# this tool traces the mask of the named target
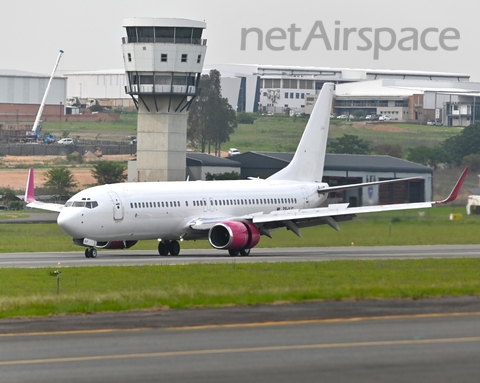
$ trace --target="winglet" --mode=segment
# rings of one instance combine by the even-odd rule
[[[30,168],[26,187],[25,196],[25,202],[30,203],[28,202],[33,202],[35,201],[34,190],[34,169]]]
[[[441,201],[438,201],[432,203],[434,204],[443,204],[454,201],[457,197],[460,190],[468,172],[469,168],[470,167],[466,167],[464,171],[463,171],[461,175],[451,192],[449,196],[445,199]]]

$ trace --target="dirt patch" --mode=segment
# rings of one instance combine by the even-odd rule
[[[49,165],[56,166],[61,161],[65,161],[67,157],[61,156],[5,156],[0,159],[1,163],[11,169],[0,169],[0,187],[7,187],[16,190],[24,190],[25,188],[28,176],[28,169],[12,169],[16,166],[30,166],[35,168],[35,165]],[[96,182],[91,173],[91,168],[84,167],[80,168],[75,168],[70,168],[75,180],[78,184],[78,188],[82,189]],[[42,187],[45,182],[45,173],[50,169],[35,169],[35,187]],[[132,158],[128,155],[113,155],[109,156],[97,157],[94,160],[126,161]]]

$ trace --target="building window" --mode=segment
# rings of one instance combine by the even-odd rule
[[[288,92],[285,92],[285,98],[288,98]]]
[[[132,61],[131,54],[132,53],[128,53],[127,55],[129,63],[130,62]]]
[[[201,61],[201,55],[198,55],[197,59],[197,63],[198,65]]]
[[[181,62],[187,62],[187,54],[182,54],[181,57]]]
[[[294,98],[294,93],[290,93],[290,98],[294,99],[292,98]]]
[[[301,93],[301,99],[304,99],[305,98],[305,94],[303,93]]]
[[[296,93],[295,95],[296,97],[294,98],[299,99],[299,95],[300,97],[299,93]]]
[[[167,54],[161,54],[161,62],[167,62],[167,56],[168,58]]]

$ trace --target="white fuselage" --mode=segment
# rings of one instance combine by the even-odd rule
[[[273,211],[312,208],[317,207],[326,199],[326,195],[319,195],[317,191],[323,184],[312,182],[261,180],[250,180],[246,181],[216,181],[137,183],[126,183],[98,186],[81,191],[68,201],[58,217],[58,224],[67,234],[74,238],[86,238],[98,241],[119,241],[153,239],[171,240],[176,239],[206,239],[206,232],[189,229],[196,219],[204,220],[223,218],[228,219],[251,215],[267,214]]]

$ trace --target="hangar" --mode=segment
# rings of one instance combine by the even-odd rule
[[[50,76],[36,73],[14,70],[8,70],[0,69],[0,121],[7,122],[33,122],[37,113],[45,92]],[[64,114],[65,104],[67,89],[67,79],[63,77],[54,77],[51,86],[44,109],[43,116],[43,120],[50,119],[59,120]]]
[[[387,180],[397,178],[417,177],[420,179],[383,185],[378,185],[331,194],[326,202],[331,203],[348,202],[353,206],[366,206],[370,205],[430,201],[432,197],[432,184],[433,172],[431,168],[408,161],[388,156],[333,154],[326,154],[323,181],[327,182],[330,186]],[[255,177],[266,178],[285,167],[293,157],[293,153],[259,152],[247,152],[234,156],[234,160],[241,164],[241,178]]]

